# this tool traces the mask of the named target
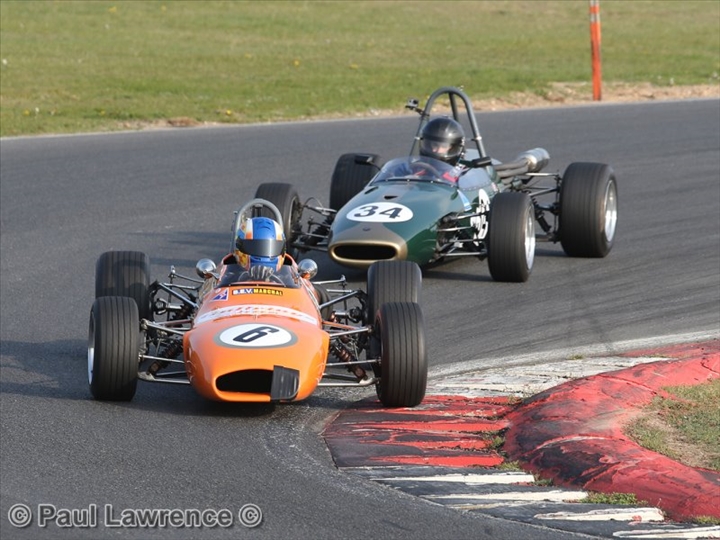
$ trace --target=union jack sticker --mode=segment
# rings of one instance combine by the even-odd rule
[[[227,301],[228,299],[228,291],[227,287],[216,294],[212,299],[212,301]]]

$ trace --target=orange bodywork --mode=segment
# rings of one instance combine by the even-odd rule
[[[214,400],[240,402],[294,401],[306,398],[314,391],[323,375],[328,354],[329,336],[322,328],[322,322],[311,285],[304,281],[299,288],[288,288],[259,283],[243,283],[213,289],[204,297],[191,329],[184,336],[184,355],[186,371],[191,384],[202,396]]]

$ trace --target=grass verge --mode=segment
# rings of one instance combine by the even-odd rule
[[[648,504],[647,502],[638,500],[635,494],[621,493],[606,493],[590,492],[585,498],[578,501],[582,503],[593,504],[625,505],[638,506],[644,506]]]
[[[0,13],[0,136],[125,129],[162,120],[170,125],[264,122],[321,117],[365,115],[388,110],[400,114],[406,97],[424,98],[441,85],[463,86],[473,99],[487,99],[519,92],[546,96],[553,93],[553,83],[584,84],[591,80],[588,3],[579,1],[408,2],[384,1],[272,1],[48,1],[1,0]],[[607,82],[639,83],[662,86],[717,83],[720,70],[720,2],[683,0],[633,2],[605,0],[601,4],[603,80]]]
[[[635,421],[626,427],[626,434],[642,446],[690,466],[706,468],[720,472],[720,403],[720,378],[699,385],[671,387],[664,388],[665,395],[656,397]]]

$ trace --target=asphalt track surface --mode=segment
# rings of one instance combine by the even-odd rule
[[[576,534],[441,507],[338,472],[319,433],[344,406],[368,396],[367,392],[322,391],[301,404],[277,407],[230,406],[205,402],[189,389],[142,384],[132,404],[98,403],[90,400],[86,382],[85,344],[96,257],[108,249],[134,249],[150,253],[155,276],[165,275],[170,264],[188,273],[200,257],[218,258],[228,249],[232,211],[253,195],[257,184],[269,180],[295,183],[302,197],[316,196],[327,202],[330,175],[338,155],[353,151],[375,152],[386,158],[406,153],[416,126],[416,118],[409,114],[398,118],[46,138],[6,139],[0,142],[1,419],[0,532],[3,538],[145,538],[149,531],[135,528],[65,529],[54,526],[15,528],[7,522],[8,509],[18,503],[73,509],[109,504],[115,509],[238,509],[252,503],[263,511],[262,525],[248,530],[236,522],[232,528],[162,528],[151,531],[155,538],[578,538]],[[424,272],[423,295],[431,366],[517,355],[597,346],[612,354],[620,341],[700,331],[717,332],[720,325],[720,104],[719,100],[614,105],[480,114],[478,118],[488,153],[507,161],[523,150],[542,145],[552,155],[548,170],[562,170],[573,160],[611,163],[619,179],[620,218],[616,246],[604,260],[568,259],[556,245],[539,244],[533,274],[527,284],[493,284],[484,263],[465,259]],[[360,283],[362,274],[337,267],[318,255],[324,278],[342,273]]]

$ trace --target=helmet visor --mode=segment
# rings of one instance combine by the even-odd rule
[[[284,252],[284,241],[280,240],[266,239],[236,239],[236,248],[243,253],[256,257],[276,257],[282,255]]]
[[[461,154],[463,146],[462,140],[452,142],[446,138],[443,138],[431,136],[426,136],[421,141],[420,148],[421,154],[439,159],[445,159],[457,157]]]

